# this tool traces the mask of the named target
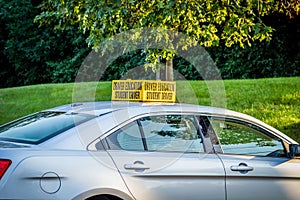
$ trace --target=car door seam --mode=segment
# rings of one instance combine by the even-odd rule
[[[224,179],[225,185],[224,183],[225,189],[225,200],[227,200],[227,195],[228,197],[227,192],[227,175],[225,167],[225,165],[222,159],[217,152],[216,154],[215,152],[216,155],[219,159],[222,164],[224,172]]]

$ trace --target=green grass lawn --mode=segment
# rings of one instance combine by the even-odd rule
[[[188,103],[197,103],[203,105],[215,105],[242,112],[253,116],[271,125],[300,142],[300,77],[293,77],[291,78],[256,79],[246,80],[231,80],[206,82],[202,81],[183,81],[177,82],[177,97],[178,101]],[[33,112],[76,101],[102,101],[111,99],[111,82],[100,82],[100,83],[64,84],[48,84],[28,86],[12,88],[0,89],[0,124],[1,124]],[[222,92],[226,95],[220,97],[211,93],[211,89]]]

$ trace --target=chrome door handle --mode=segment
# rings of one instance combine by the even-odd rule
[[[254,169],[253,167],[249,166],[248,165],[244,163],[241,163],[237,166],[234,165],[230,167],[231,171],[238,171],[244,174],[250,171],[253,171]]]
[[[124,164],[124,168],[128,170],[145,171],[143,170],[149,169],[151,168],[145,165],[144,164],[144,163],[140,161],[136,161],[136,162],[133,163],[135,164]]]

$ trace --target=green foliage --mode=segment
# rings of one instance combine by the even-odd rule
[[[1,61],[5,63],[1,67],[0,80],[1,78],[0,87],[6,87],[20,85],[25,85],[49,82],[69,82],[74,80],[77,70],[88,51],[84,35],[77,30],[76,27],[70,27],[64,31],[54,31],[51,26],[47,26],[42,29],[34,21],[35,16],[41,11],[37,6],[39,2],[28,0],[4,0],[0,2],[1,11],[0,14],[1,29],[0,36],[0,55],[5,58]]]
[[[83,60],[87,56],[91,49],[87,47],[84,37],[75,27],[63,32],[57,30],[53,32],[56,34],[48,41],[52,43],[50,48],[51,54],[56,54],[52,56],[54,57],[50,57],[45,61],[48,69],[50,70],[50,77],[52,83],[57,83],[74,82],[78,70],[81,65]]]
[[[229,47],[220,46],[207,49],[211,54],[221,72],[223,78],[227,79],[238,78],[252,78],[273,77],[300,76],[299,50],[300,46],[299,40],[300,22],[300,16],[290,19],[283,15],[276,15],[264,17],[264,21],[269,24],[277,30],[274,34],[272,40],[269,42],[254,42],[251,47],[247,46],[244,49],[236,45]]]
[[[43,2],[43,12],[35,18],[43,25],[51,23],[55,24],[55,28],[64,29],[71,26],[76,26],[83,32],[88,34],[87,40],[90,46],[97,48],[103,40],[123,31],[139,28],[153,27],[182,32],[197,41],[204,46],[218,46],[221,41],[228,47],[237,44],[243,47],[257,40],[261,41],[270,40],[273,28],[264,24],[259,16],[270,9],[270,6],[274,6],[274,1],[269,0],[267,4],[261,4],[262,8],[256,6],[260,1],[217,1],[197,0],[179,1],[147,0],[143,1],[137,0],[122,0],[108,1],[88,0],[62,1],[51,0]],[[158,52],[154,51],[149,51],[146,58],[150,67],[155,68],[159,55],[166,59],[172,59],[175,55],[169,48]],[[195,45],[195,42],[181,47],[184,49]],[[166,34],[162,37],[166,41],[171,40]],[[158,34],[155,40],[157,41],[162,40]]]
[[[52,24],[55,28],[64,30],[70,27],[77,27],[83,32],[87,34],[87,41],[90,46],[97,48],[102,41],[118,33],[131,29],[153,27],[169,30],[174,30],[183,33],[198,42],[200,45],[208,47],[220,46],[221,48],[213,53],[218,65],[220,65],[221,71],[225,78],[248,77],[257,77],[291,75],[299,74],[297,69],[295,72],[290,72],[290,68],[295,68],[298,66],[293,66],[293,62],[289,63],[283,62],[286,58],[281,57],[281,52],[276,55],[259,55],[266,53],[263,51],[275,48],[268,43],[271,39],[272,35],[276,29],[268,21],[263,20],[269,15],[273,16],[279,14],[283,14],[291,19],[299,15],[300,1],[252,0],[247,1],[241,0],[230,1],[226,0],[217,1],[197,0],[179,1],[147,0],[143,1],[133,0],[109,0],[105,1],[89,0],[62,1],[50,0],[42,2],[43,11],[34,19],[42,25]],[[176,53],[172,50],[179,48],[175,45],[173,49],[151,49],[151,43],[149,47],[143,51],[147,54],[146,55],[144,64],[146,68],[151,67],[153,71],[157,71],[159,56],[167,60],[175,57]],[[171,46],[173,40],[167,35],[157,33],[153,37],[156,42],[163,42]],[[285,64],[287,69],[283,73],[271,69],[275,65]],[[180,46],[183,50],[196,45],[196,43],[192,42]],[[183,68],[179,67],[182,72],[192,68],[186,64]],[[123,74],[124,69],[121,65],[119,74]],[[256,62],[249,63],[254,57]],[[114,77],[118,76],[117,73],[112,73]],[[189,74],[195,79],[199,77]],[[264,72],[253,75],[260,71]],[[105,51],[110,48],[103,48]],[[139,37],[138,33],[134,37]],[[246,63],[241,59],[246,59]],[[274,41],[282,41],[278,39]]]
[[[128,53],[121,56],[114,61],[107,69],[102,76],[101,80],[117,80],[123,78],[137,79],[150,78],[155,79],[155,72],[150,68],[145,70],[143,67],[146,63],[146,53],[141,50],[136,50],[138,51]],[[202,78],[199,73],[194,67],[194,66],[180,56],[176,56],[173,61],[173,65],[174,69],[177,73],[174,74],[174,80],[201,80]],[[165,64],[165,60],[161,60],[162,64],[161,65]]]
[[[299,1],[252,0],[218,1],[197,1],[193,0],[183,1],[166,1],[108,0],[104,1],[92,0],[64,0],[60,1],[54,0],[1,0],[0,5],[1,9],[0,18],[0,87],[7,87],[51,82],[55,83],[72,82],[82,62],[91,49],[88,44],[95,47],[105,39],[120,32],[139,27],[158,27],[181,32],[196,40],[209,51],[224,79],[235,78],[249,78],[291,76],[300,75],[300,30]],[[138,66],[153,67],[144,72],[150,74],[163,64],[158,63],[158,56],[162,56],[164,61],[173,57],[174,69],[184,76],[174,78],[179,79],[198,80],[203,79],[192,65],[169,49],[165,50],[152,49],[149,43],[150,50],[145,49],[125,54],[113,62],[103,76],[102,80],[118,79],[134,67]],[[157,33],[155,39],[159,42],[171,46],[174,51],[178,46],[172,47],[173,38],[166,38],[163,33]],[[196,44],[190,42],[182,46],[178,49],[185,49]],[[272,40],[267,42],[270,38],[272,33]],[[130,77],[138,77],[137,74]]]
[[[121,56],[114,61],[110,65],[104,73],[102,77],[102,80],[110,80],[108,81],[121,79],[127,72],[136,67],[143,66],[145,63],[145,52],[144,54],[142,50],[138,50],[135,52],[130,52]],[[132,74],[132,72],[129,77],[126,78],[135,79],[140,79],[142,78],[141,74],[137,73],[139,72],[137,69],[137,72]],[[145,73],[144,69],[142,73]]]
[[[41,56],[37,56],[37,52],[33,49],[40,45],[36,43],[38,36],[36,31],[36,27],[29,21],[25,19],[31,19],[32,21],[36,13],[34,8],[29,1],[4,0],[0,2],[1,11],[0,14],[0,18],[1,24],[3,28],[4,37],[2,53],[5,55],[9,63],[7,67],[8,69],[4,69],[3,77],[0,79],[9,81],[0,84],[5,86],[34,83],[39,82],[43,75],[48,73],[44,67],[39,66],[39,61],[42,59]],[[25,64],[30,62],[31,67]],[[8,74],[10,77],[9,79],[5,79]],[[32,74],[36,72],[36,74]]]
[[[53,23],[53,18],[58,28],[65,28],[69,25],[76,25],[83,31],[89,32],[89,36],[88,40],[91,45],[97,46],[102,40],[122,31],[142,27],[156,27],[179,31],[184,33],[197,40],[201,45],[208,46],[218,45],[220,40],[224,40],[227,45],[238,44],[243,45],[246,43],[250,43],[254,40],[261,40],[270,39],[270,35],[272,28],[265,26],[257,15],[270,9],[274,2],[269,0],[269,4],[261,4],[262,8],[257,7],[257,1],[230,1],[198,1],[193,0],[183,1],[172,1],[166,2],[162,0],[151,1],[145,0],[146,1],[129,0],[103,1],[89,0],[83,1],[79,0],[73,1],[60,1],[50,0],[43,3],[44,11],[36,18],[42,23]]]

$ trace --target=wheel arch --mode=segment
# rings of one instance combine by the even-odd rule
[[[73,200],[134,200],[134,198],[129,194],[127,194],[121,191],[113,189],[106,188],[104,189],[93,189],[82,193],[73,198]]]

